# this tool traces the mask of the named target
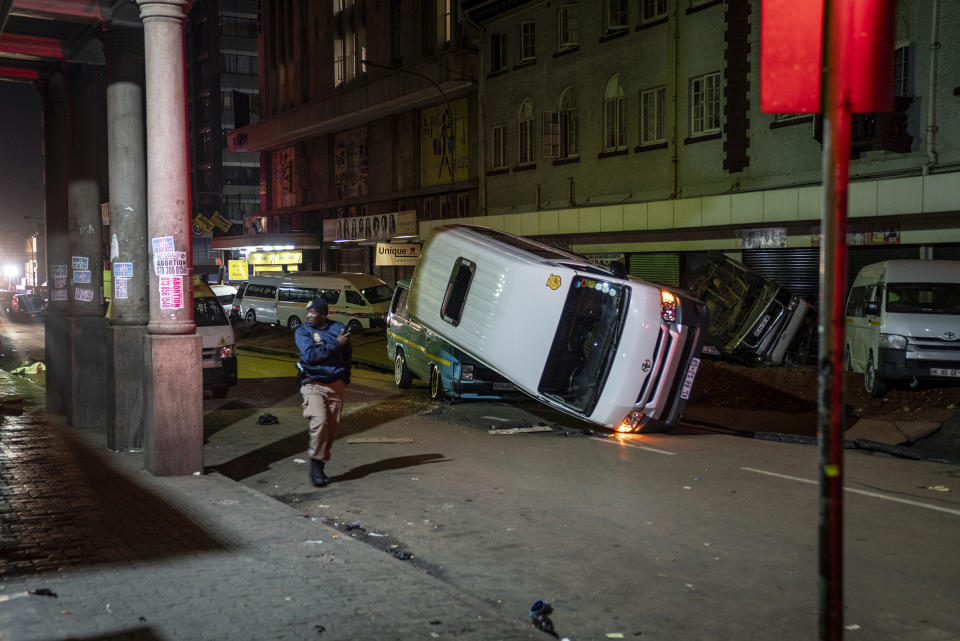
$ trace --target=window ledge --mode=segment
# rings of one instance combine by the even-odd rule
[[[493,71],[487,74],[487,78],[490,79],[498,77],[504,75],[509,71],[507,68],[504,68],[499,70]]]
[[[721,132],[715,132],[713,133],[689,137],[684,139],[684,144],[694,144],[708,141],[721,139],[722,135]]]
[[[688,15],[712,7],[723,4],[723,0],[713,0],[710,2],[706,2],[686,9],[684,14]]]
[[[813,115],[812,114],[800,117],[782,120],[775,120],[769,124],[769,129],[776,129],[809,123],[813,121]]]
[[[527,164],[514,166],[511,170],[512,172],[516,172],[532,170],[536,169],[536,163],[531,163]]]
[[[620,149],[600,152],[598,155],[598,159],[624,155],[628,154],[629,150],[626,148]]]
[[[525,68],[534,66],[536,63],[536,58],[524,61],[514,65],[513,70],[517,70]]]
[[[553,165],[556,166],[577,163],[579,162],[579,155],[575,155],[577,156],[572,156],[553,160]]]
[[[579,51],[579,44],[567,47],[554,52],[553,58],[556,58],[574,53]]]
[[[505,168],[499,168],[488,170],[486,173],[487,176],[500,175],[504,175],[509,173],[509,168],[503,167]]]
[[[634,153],[641,153],[643,152],[668,148],[668,143],[664,141],[659,143],[651,143],[643,145],[639,145],[634,148]]]
[[[629,27],[624,27],[611,30],[604,35],[599,38],[598,43],[603,43],[620,38],[629,34]]]
[[[635,31],[640,31],[654,27],[667,22],[667,15],[662,16],[662,17],[650,20],[649,22],[642,23],[636,26]]]

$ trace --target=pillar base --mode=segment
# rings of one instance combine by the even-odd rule
[[[70,316],[70,342],[72,369],[72,380],[68,420],[74,427],[104,429],[110,424],[113,404],[113,382],[110,378],[107,353],[107,320],[99,316]]]
[[[107,448],[115,451],[135,449],[142,449],[144,440],[144,382],[147,378],[145,365],[144,340],[147,334],[146,325],[110,326],[109,331],[109,348],[108,352],[111,356],[114,385],[113,419],[107,430]]]
[[[46,411],[52,414],[58,414],[66,417],[71,404],[71,394],[72,380],[70,346],[70,326],[69,319],[65,314],[51,312],[46,315],[45,321],[44,356],[46,372],[45,399]]]
[[[194,335],[148,335],[143,339],[144,359],[146,378],[144,442],[144,468],[157,476],[190,475],[203,472],[203,394],[201,337]]]

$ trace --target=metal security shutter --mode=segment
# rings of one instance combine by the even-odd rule
[[[932,254],[934,259],[960,260],[960,246],[956,245],[934,245],[932,248]]]
[[[628,267],[630,275],[655,283],[672,286],[680,286],[680,266],[679,253],[638,253],[628,255]]]
[[[749,268],[788,289],[794,294],[817,306],[819,295],[819,248],[771,248],[767,249],[745,249],[742,253],[742,262]]]

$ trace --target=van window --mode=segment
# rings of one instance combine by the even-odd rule
[[[279,288],[277,296],[278,301],[282,302],[305,303],[311,302],[317,295],[317,290],[312,288]]]
[[[441,309],[441,314],[443,319],[455,326],[459,325],[467,294],[476,268],[475,264],[460,256],[454,266],[449,280],[446,289]]]
[[[859,317],[863,316],[863,311],[867,290],[867,286],[857,286],[852,289],[849,295],[845,312],[845,316],[855,317]]]
[[[887,287],[886,304],[886,311],[896,313],[915,313],[948,314],[956,315],[960,313],[960,283],[889,283]]]
[[[398,287],[396,296],[393,302],[391,313],[392,313],[402,318],[407,318],[407,299],[409,290],[405,287]]]
[[[275,297],[277,288],[276,286],[268,285],[249,284],[246,291],[246,295],[248,296],[273,299]]]
[[[367,288],[360,290],[364,298],[371,304],[375,304],[387,301],[391,299],[393,293],[391,289],[387,284]]]
[[[336,304],[340,297],[340,290],[336,289],[320,289],[317,293],[329,304]]]
[[[199,327],[222,325],[227,325],[228,323],[221,305],[215,296],[194,297],[194,316],[195,324]]]
[[[244,282],[245,283],[241,283],[238,287],[237,292],[235,297],[239,299],[243,298],[248,283]]]
[[[345,294],[346,302],[350,304],[359,305],[367,305],[360,293],[356,291],[352,290],[346,290]]]
[[[609,355],[615,354],[623,317],[625,313],[627,293],[624,286],[578,277],[572,282],[538,388],[540,393],[549,396],[581,413],[590,414],[603,387],[611,364]]]

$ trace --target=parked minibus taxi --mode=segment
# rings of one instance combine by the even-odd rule
[[[700,361],[701,340],[710,318],[706,306],[683,290],[653,284],[590,263],[584,257],[527,239],[484,227],[456,225],[437,228],[424,247],[413,277],[407,305],[412,317],[515,384],[523,392],[549,406],[596,424],[622,431],[655,431],[669,427],[679,418],[690,394]]]

